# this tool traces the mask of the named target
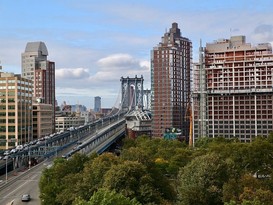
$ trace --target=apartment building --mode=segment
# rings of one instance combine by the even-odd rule
[[[273,130],[273,57],[272,48],[269,43],[264,43],[253,46],[249,43],[246,43],[246,36],[233,36],[229,39],[224,39],[218,40],[212,43],[207,43],[205,48],[200,48],[201,53],[200,62],[194,67],[195,79],[195,87],[193,91],[193,128],[194,139],[201,137],[205,134],[209,137],[214,137],[237,138],[244,142],[250,142],[257,136],[268,136]],[[202,54],[204,57],[202,61]]]
[[[152,133],[153,137],[163,137],[165,130],[173,127],[181,129],[184,136],[188,136],[189,132],[189,120],[186,115],[190,100],[190,83],[191,75],[190,77],[192,56],[192,43],[188,38],[182,37],[180,30],[177,23],[173,23],[171,28],[164,35],[161,42],[155,47],[153,49],[151,53],[151,97],[152,123]]]

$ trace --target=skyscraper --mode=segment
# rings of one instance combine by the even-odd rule
[[[99,112],[101,109],[101,97],[97,96],[94,98],[94,110],[95,112]]]
[[[268,136],[273,130],[273,57],[272,48],[269,43],[264,43],[253,46],[246,42],[245,36],[233,36],[229,39],[221,39],[211,43],[207,43],[205,49],[202,49],[205,56],[205,60],[201,62],[199,66],[195,67],[199,77],[200,86],[196,90],[194,97],[194,114],[193,118],[194,126],[194,138],[202,137],[202,133],[210,137],[238,138],[241,142],[249,142],[257,136]],[[202,127],[197,125],[206,120],[200,124],[207,125]]]
[[[171,28],[164,35],[161,42],[155,47],[153,49],[151,53],[151,91],[152,123],[152,135],[155,137],[162,137],[165,131],[165,129],[174,127],[175,128],[181,129],[183,136],[187,137],[189,133],[189,120],[187,117],[187,109],[189,108],[190,98],[191,72],[192,50],[192,44],[189,39],[181,36],[181,33],[177,23],[173,23]]]
[[[47,48],[44,42],[29,42],[26,46],[25,51],[22,55],[22,77],[32,80],[33,84],[33,101],[40,100],[46,104],[51,104],[53,109],[53,125],[55,120],[55,63],[47,60],[48,53]]]

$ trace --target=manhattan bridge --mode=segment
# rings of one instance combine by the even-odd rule
[[[134,78],[128,77],[121,77],[120,81],[121,83],[121,90],[118,98],[118,106],[112,108],[112,111],[106,116],[89,123],[73,129],[69,129],[29,143],[17,152],[10,153],[6,156],[6,160],[0,160],[0,176],[6,175],[6,182],[7,180],[7,172],[24,167],[30,167],[47,159],[57,156],[60,152],[62,157],[67,159],[76,153],[83,153],[88,154],[95,153],[100,154],[107,150],[114,143],[124,137],[126,129],[126,122],[125,117],[133,113],[133,115],[147,118],[149,110],[151,109],[151,94],[150,90],[144,90],[143,83],[144,81],[143,76],[139,77],[135,76]],[[71,150],[70,147],[74,147]]]

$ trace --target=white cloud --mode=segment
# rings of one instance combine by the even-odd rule
[[[75,69],[69,68],[62,68],[60,69],[56,69],[55,72],[55,76],[56,80],[65,79],[79,79],[88,78],[89,76],[88,70],[83,68],[73,68]]]
[[[98,67],[99,65],[99,70],[95,75],[91,77],[91,79],[97,81],[101,81],[107,79],[107,81],[116,81],[120,79],[122,77],[135,77],[136,75],[140,76],[141,75],[146,76],[148,80],[149,79],[150,69],[150,65],[148,60],[141,60],[134,57],[128,54],[122,54],[118,53],[120,54],[113,54],[106,57],[102,58],[97,61]]]
[[[139,61],[135,59],[130,55],[128,54],[114,54],[100,59],[97,63],[99,67],[103,70],[105,69],[108,70],[109,68],[114,69],[122,70],[123,69],[131,68],[131,69],[139,65]]]

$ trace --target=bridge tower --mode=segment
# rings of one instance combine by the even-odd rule
[[[128,78],[130,77],[125,78],[121,77],[120,82],[121,80],[121,106],[122,110],[131,110],[139,108],[143,109],[143,82],[144,80],[142,74],[140,78],[139,79],[136,75],[135,78]]]

